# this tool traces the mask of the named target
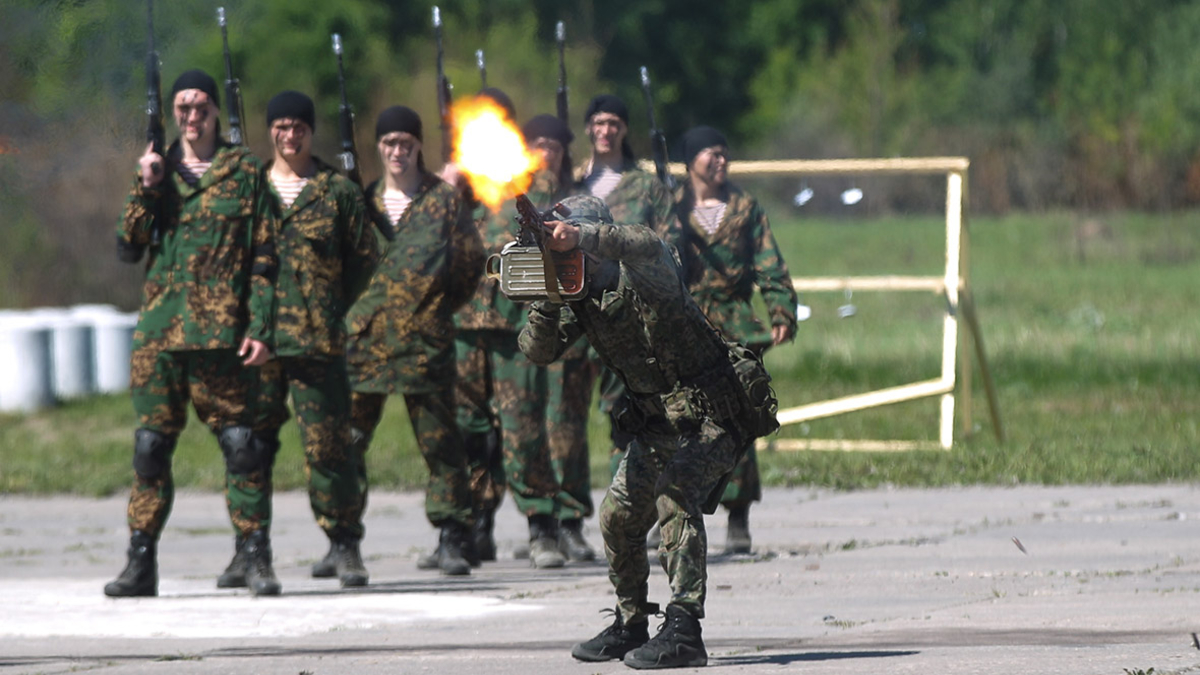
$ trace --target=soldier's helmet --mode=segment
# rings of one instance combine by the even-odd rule
[[[593,224],[610,224],[614,221],[606,204],[598,198],[590,195],[573,195],[562,200],[551,209],[550,215],[557,219],[569,222],[587,222]]]

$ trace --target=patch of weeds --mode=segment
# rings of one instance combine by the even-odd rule
[[[231,533],[231,529],[227,526],[221,527],[191,528],[181,528],[181,531],[188,536],[225,535]]]
[[[1154,675],[1157,671],[1152,667],[1148,669],[1136,669],[1124,668],[1123,671],[1128,675]]]
[[[162,655],[156,658],[155,661],[163,662],[182,661],[199,661],[203,660],[203,656],[192,654],[177,654],[173,655]]]

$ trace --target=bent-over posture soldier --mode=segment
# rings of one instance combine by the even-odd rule
[[[547,363],[558,357],[580,334],[585,334],[607,367],[625,384],[627,409],[617,416],[632,439],[600,508],[600,523],[617,600],[615,623],[594,638],[575,646],[572,655],[579,660],[600,661],[621,658],[634,669],[700,666],[708,661],[701,633],[706,591],[706,539],[703,515],[713,511],[730,473],[753,440],[777,428],[774,396],[760,362],[746,347],[723,340],[688,294],[669,247],[648,227],[637,225],[614,226],[605,204],[592,196],[577,196],[565,199],[547,216],[548,247],[559,252],[580,248],[593,264],[586,297],[560,306],[543,300],[531,304],[527,323],[520,336],[520,347],[535,363]],[[649,560],[644,541],[656,520],[661,532],[660,561],[670,581],[671,597],[660,632],[652,640],[648,634],[648,617],[658,609],[648,601]]]
[[[199,417],[217,437],[226,462],[226,500],[237,537],[243,542],[251,591],[257,595],[277,595],[281,588],[272,568],[269,535],[269,490],[270,452],[252,438],[258,368],[270,358],[274,337],[273,297],[277,263],[268,183],[261,163],[244,148],[225,144],[219,136],[219,100],[215,81],[203,71],[190,70],[175,80],[171,94],[173,116],[181,135],[162,157],[148,146],[116,232],[120,259],[134,263],[148,255],[142,305],[134,335],[131,368],[131,396],[139,421],[133,452],[134,483],[128,507],[128,523],[132,532],[126,568],[103,589],[108,596],[152,596],[157,594],[157,543],[173,502],[172,458],[178,436],[185,426],[189,399]]]
[[[677,217],[661,235],[680,252],[686,284],[693,298],[726,339],[740,341],[761,357],[769,347],[794,339],[797,298],[788,268],[772,233],[766,214],[758,200],[727,180],[729,149],[724,135],[709,126],[697,126],[683,136],[684,159],[689,176],[676,191]],[[749,553],[751,549],[748,515],[751,503],[762,499],[761,484],[754,447],[750,448],[737,467],[720,502],[728,509],[726,553]],[[761,292],[771,323],[769,332],[756,317],[751,299],[756,288]]]
[[[316,116],[314,103],[306,94],[285,90],[269,100],[266,119],[275,158],[266,167],[278,220],[279,275],[276,285],[276,358],[263,367],[255,436],[275,456],[279,448],[279,430],[288,418],[287,399],[290,394],[304,452],[310,504],[318,524],[330,541],[329,552],[313,568],[314,577],[338,577],[343,587],[364,586],[369,579],[360,554],[363,500],[359,480],[359,457],[349,449],[350,390],[345,361],[345,314],[367,285],[378,261],[376,240],[360,188],[311,153]],[[247,583],[243,548],[238,544],[232,561],[217,586],[238,587]]]
[[[456,368],[453,315],[474,290],[484,266],[483,246],[459,190],[427,171],[422,152],[422,123],[416,112],[404,106],[392,106],[378,115],[376,126],[377,146],[385,176],[368,187],[366,197],[379,213],[386,214],[395,235],[386,245],[381,262],[365,293],[350,310],[348,357],[352,394],[352,446],[363,456],[381,419],[386,398],[391,394],[403,394],[419,449],[430,471],[424,510],[430,523],[440,531],[436,565],[446,575],[468,575],[472,511],[467,454],[455,418],[454,388]],[[365,463],[362,494],[366,496]]]

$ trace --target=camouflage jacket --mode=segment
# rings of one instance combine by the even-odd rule
[[[535,363],[544,364],[556,359],[583,333],[606,365],[621,378],[630,392],[643,397],[668,394],[681,383],[697,382],[713,372],[729,370],[729,347],[704,316],[683,285],[674,258],[668,246],[648,227],[636,225],[617,226],[581,224],[580,249],[610,261],[620,261],[619,282],[611,289],[590,288],[588,296],[561,307],[543,300],[531,304],[528,321],[519,338],[520,349]]]
[[[630,160],[621,169],[622,176],[617,186],[604,200],[609,209],[615,224],[637,224],[647,226],[661,236],[668,229],[674,203],[671,194],[656,176],[637,167],[636,163]],[[587,176],[581,168],[577,173],[576,193],[586,193],[587,189],[583,186]]]
[[[496,330],[516,333],[521,329],[525,319],[524,304],[510,300],[500,290],[498,281],[482,277],[470,301],[455,317],[455,325],[462,330]],[[476,208],[475,223],[486,249],[486,255],[498,254],[504,246],[515,240],[518,229],[515,199],[504,203],[498,212],[492,213],[483,205]],[[567,196],[568,192],[560,191],[557,180],[550,171],[540,171],[534,177],[533,182],[527,192],[527,196],[540,211],[553,206],[553,201]]]
[[[279,271],[276,287],[276,355],[283,356],[331,357],[344,355],[346,334],[344,319],[349,308],[365,289],[379,261],[375,231],[365,216],[365,203],[360,188],[315,157],[317,171],[290,206],[284,207],[272,188],[274,207],[279,210]]]
[[[117,226],[118,252],[123,261],[137,261],[148,249],[142,306],[134,338],[134,348],[153,346],[169,351],[237,348],[244,336],[259,340],[274,348],[274,284],[277,268],[275,244],[276,223],[271,206],[270,189],[261,162],[243,147],[223,145],[218,148],[211,165],[193,188],[171,169],[165,179],[153,188],[143,188],[140,177],[136,178]],[[177,141],[167,153],[168,168],[177,165],[182,152]],[[159,232],[157,244],[153,241],[155,229]],[[155,214],[162,220],[155,228]]]
[[[347,317],[349,333],[347,357],[355,390],[384,393],[434,391],[455,378],[453,313],[470,297],[484,268],[484,252],[481,240],[470,219],[470,213],[456,188],[427,173],[410,205],[394,227],[395,238],[386,244],[382,260],[366,291],[352,307]],[[385,213],[379,181],[368,187],[367,196],[381,213]]]
[[[690,185],[685,184],[676,191],[676,217],[662,237],[679,251],[689,291],[708,317],[728,339],[750,344],[771,343],[771,334],[755,316],[752,301],[754,289],[758,288],[763,297],[772,325],[790,325],[794,330],[797,299],[789,271],[771,231],[765,211],[755,199],[731,183],[728,187],[729,197],[724,215],[715,232],[710,236],[697,218],[692,207],[694,200]]]

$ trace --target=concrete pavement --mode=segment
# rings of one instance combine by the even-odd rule
[[[785,669],[820,675],[828,673],[1180,673],[1200,671],[1200,653],[1191,636],[1200,628],[1200,490],[1192,485],[978,488],[844,492],[771,489],[751,513],[754,555],[719,556],[725,536],[723,513],[708,519],[711,552],[708,611],[703,627],[713,673],[775,673]],[[415,568],[417,554],[435,543],[418,494],[372,492],[363,547],[372,583],[363,590],[341,590],[335,580],[310,579],[307,568],[327,547],[301,493],[277,494],[273,542],[283,597],[254,599],[243,590],[217,590],[214,581],[232,553],[232,537],[220,495],[181,493],[160,546],[160,598],[115,600],[104,597],[101,589],[125,561],[124,496],[104,499],[1,497],[0,506],[0,675],[66,672],[309,675],[396,673],[603,674],[629,672],[620,662],[584,664],[570,658],[571,644],[590,637],[611,621],[598,611],[614,604],[604,564],[570,564],[562,570],[534,570],[512,553],[527,533],[523,520],[506,500],[496,523],[501,559],[455,580]],[[650,581],[651,601],[667,601],[666,576],[656,568]],[[585,534],[600,549],[594,519]]]

